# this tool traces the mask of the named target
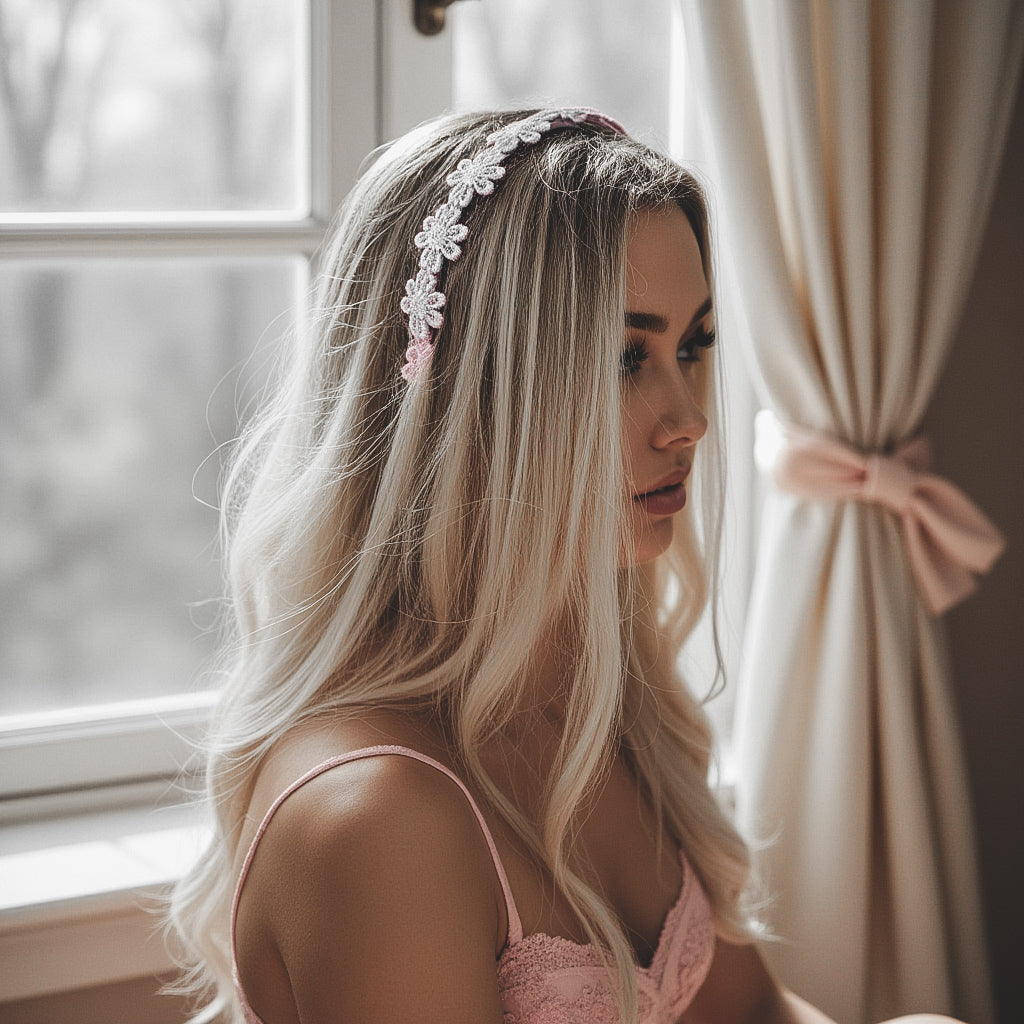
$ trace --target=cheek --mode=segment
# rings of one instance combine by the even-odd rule
[[[624,399],[621,404],[621,427],[623,462],[628,479],[635,482],[635,471],[641,469],[639,462],[646,447],[646,440],[644,426],[641,418],[633,407],[635,403]]]
[[[649,418],[645,420],[642,410],[651,408],[638,390],[634,389],[630,397],[624,396],[620,405],[623,466],[626,477],[624,488],[624,500],[628,503],[623,536],[620,548],[619,561],[622,566],[646,563],[664,553],[671,543],[673,534],[673,516],[652,517],[640,506],[630,500],[635,487],[649,482],[653,471],[647,463],[653,426]]]

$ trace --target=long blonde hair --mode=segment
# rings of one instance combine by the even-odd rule
[[[690,220],[711,282],[707,213],[699,184],[679,166],[635,141],[596,124],[558,130],[510,157],[500,187],[465,212],[470,236],[441,283],[448,302],[429,373],[410,386],[399,375],[408,332],[398,304],[417,261],[411,239],[448,193],[444,176],[483,147],[488,134],[527,111],[449,116],[428,123],[390,147],[361,178],[342,210],[317,289],[315,322],[291,353],[289,370],[266,408],[244,434],[225,487],[223,514],[234,636],[208,750],[207,795],[216,819],[210,850],[176,888],[171,915],[193,969],[186,983],[215,997],[211,1008],[239,1021],[228,943],[234,860],[256,771],[272,745],[304,718],[374,706],[416,703],[434,709],[452,740],[453,756],[493,808],[548,867],[590,937],[617,969],[624,1020],[637,1018],[636,974],[631,947],[611,907],[589,883],[573,836],[578,809],[622,747],[667,831],[680,841],[709,895],[720,935],[741,940],[747,935],[741,897],[749,870],[746,849],[707,786],[711,736],[704,714],[677,677],[678,650],[706,604],[708,571],[702,552],[717,535],[714,439],[703,441],[695,466],[707,523],[695,529],[689,510],[679,516],[673,548],[652,565],[619,567],[624,521],[619,405],[627,240],[633,217],[642,210],[676,203]],[[529,820],[489,776],[479,755],[483,742],[502,735],[523,703],[531,665],[554,616],[573,623],[565,721],[540,821]]]

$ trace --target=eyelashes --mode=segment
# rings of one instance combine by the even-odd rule
[[[700,357],[699,350],[713,347],[716,341],[716,335],[714,329],[704,328],[702,327],[693,335],[686,342],[683,347],[689,349],[691,354],[689,358],[693,361],[699,361]]]
[[[628,376],[636,372],[649,355],[649,351],[644,343],[632,342],[627,345],[620,358],[620,369],[624,376]]]
[[[689,363],[699,362],[701,358],[700,351],[712,347],[717,339],[714,330],[701,328],[682,343],[677,352],[677,358],[680,362]],[[644,341],[629,342],[621,355],[620,367],[624,377],[636,373],[649,356],[649,349]]]

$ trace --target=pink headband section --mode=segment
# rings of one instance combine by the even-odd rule
[[[624,129],[615,121],[587,108],[546,109],[505,126],[487,136],[487,147],[471,159],[463,159],[446,179],[450,192],[445,202],[423,222],[422,229],[414,238],[415,246],[420,250],[419,267],[415,277],[409,280],[399,307],[408,316],[410,340],[401,374],[409,382],[419,379],[429,365],[433,353],[435,333],[442,325],[445,294],[437,289],[437,281],[445,262],[457,260],[469,230],[461,221],[463,212],[477,195],[490,195],[505,173],[504,163],[508,156],[522,145],[535,145],[550,129],[585,124],[602,125],[624,135]]]

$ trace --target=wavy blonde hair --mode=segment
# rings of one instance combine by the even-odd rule
[[[411,387],[399,376],[408,330],[398,304],[418,259],[411,239],[447,194],[445,175],[484,146],[487,134],[528,111],[449,116],[428,123],[385,150],[349,195],[323,262],[312,328],[291,353],[290,366],[274,397],[244,435],[226,483],[223,510],[234,636],[207,755],[207,796],[216,820],[210,849],[174,892],[171,917],[187,952],[186,988],[214,997],[208,1012],[240,1021],[228,946],[234,862],[256,772],[271,746],[301,720],[373,706],[415,704],[433,708],[453,743],[453,756],[477,789],[542,861],[619,978],[623,1020],[637,1019],[637,989],[633,951],[614,912],[592,885],[573,835],[579,809],[620,749],[626,753],[665,830],[681,843],[709,896],[720,935],[743,941],[748,933],[741,897],[749,871],[747,849],[708,788],[711,729],[676,673],[680,647],[707,603],[708,558],[717,534],[716,442],[705,438],[694,467],[706,521],[702,529],[681,513],[671,550],[650,565],[619,567],[624,524],[620,407],[627,240],[638,212],[676,203],[692,224],[711,283],[708,219],[701,188],[681,167],[632,139],[595,124],[557,130],[509,157],[501,186],[466,210],[469,239],[441,282],[448,303],[429,372]],[[539,822],[527,819],[484,769],[482,744],[503,734],[524,704],[531,666],[555,618],[572,624],[565,723]]]

